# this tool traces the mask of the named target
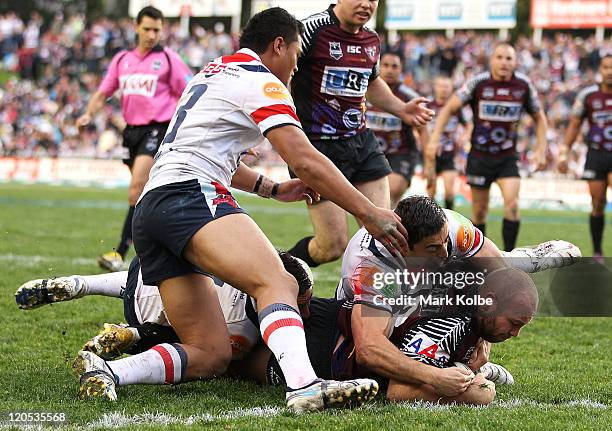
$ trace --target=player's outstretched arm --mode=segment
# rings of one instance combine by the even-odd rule
[[[558,170],[562,173],[567,173],[568,169],[568,156],[571,149],[579,133],[582,122],[582,117],[571,116],[570,120],[564,136],[563,143],[561,147],[557,162],[558,164]]]
[[[357,363],[386,378],[409,384],[422,385],[422,384],[431,385],[438,391],[446,396],[455,396],[466,390],[472,379],[471,373],[459,368],[448,370],[436,368],[407,357],[386,337],[386,327],[389,321],[389,313],[360,304],[355,304],[353,310],[351,318],[352,333],[355,345],[355,352]]]
[[[423,401],[438,402],[442,404],[448,404],[452,403],[476,405],[487,405],[491,403],[495,397],[496,393],[494,383],[487,380],[481,374],[477,374],[467,389],[462,393],[456,396],[446,397],[435,389],[432,385],[422,384],[408,384],[392,380],[390,382],[387,391],[387,399],[394,402],[409,401]]]
[[[310,187],[359,219],[371,235],[380,242],[394,255],[406,253],[408,249],[407,240],[407,232],[401,224],[401,218],[391,210],[378,208],[356,189],[348,181],[328,158],[314,148],[301,129],[291,125],[276,128],[268,132],[266,137],[279,154],[287,163],[293,172]]]
[[[299,179],[292,179],[281,183],[277,183],[241,162],[232,178],[231,186],[243,191],[257,194],[265,198],[273,198],[285,202],[293,202],[302,200],[306,200],[308,204],[320,201],[320,195],[311,189]]]
[[[374,106],[402,119],[405,123],[415,127],[422,126],[433,119],[435,113],[424,105],[430,101],[426,98],[422,97],[418,97],[406,103],[393,94],[387,83],[380,77],[378,77],[369,83],[366,95],[367,100]]]

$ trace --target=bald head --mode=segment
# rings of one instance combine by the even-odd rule
[[[480,295],[493,297],[496,303],[495,314],[501,314],[519,316],[533,316],[537,310],[538,303],[539,299],[538,292],[534,283],[528,274],[516,268],[501,268],[492,272],[486,277],[485,282],[480,289]]]
[[[490,299],[491,305],[483,305],[479,307],[476,319],[476,326],[481,337],[490,342],[499,342],[518,336],[522,327],[529,323],[537,311],[538,305],[538,292],[529,275],[522,271],[514,268],[503,268],[491,272],[486,278],[484,283],[479,290],[480,297]]]
[[[513,46],[507,43],[503,42],[495,46],[490,59],[490,69],[494,80],[499,80],[503,81],[510,80],[517,66],[517,59],[516,52]]]

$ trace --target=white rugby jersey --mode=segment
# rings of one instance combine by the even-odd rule
[[[374,286],[375,274],[407,269],[418,270],[417,268],[406,268],[406,263],[392,256],[386,248],[369,234],[365,228],[360,228],[350,241],[343,256],[342,265],[342,277],[336,289],[336,298],[353,300],[357,303],[372,303],[374,295],[380,295],[381,291]],[[448,221],[449,238],[448,251],[448,261],[472,257],[482,248],[485,238],[480,230],[473,225],[466,217],[452,210],[443,209]],[[417,259],[410,259],[410,263],[418,265]]]
[[[158,152],[147,183],[141,196],[152,189],[168,184],[196,179],[202,184],[214,181],[229,189],[232,177],[238,166],[241,155],[264,141],[264,135],[271,129],[285,125],[302,126],[295,112],[293,100],[285,85],[265,67],[256,53],[249,49],[242,49],[232,55],[219,57],[204,67],[189,83],[182,95]]]

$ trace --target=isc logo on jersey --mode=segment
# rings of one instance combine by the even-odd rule
[[[124,96],[129,95],[138,95],[148,97],[153,97],[155,94],[158,80],[158,76],[153,74],[128,74],[120,76],[120,88]]]
[[[263,87],[264,95],[270,98],[277,99],[287,99],[290,97],[287,88],[283,85],[279,83],[273,82],[267,82]]]
[[[519,121],[522,110],[522,103],[518,102],[496,101],[485,101],[481,100],[479,103],[479,116],[481,120],[489,121],[508,122],[514,122]]]
[[[409,342],[407,346],[408,351],[423,356],[433,359],[439,360],[444,359],[449,359],[450,355],[445,351],[440,349],[438,345],[431,340],[427,335],[421,332],[417,332]]]
[[[354,97],[364,97],[367,91],[371,69],[363,68],[337,67],[326,66],[323,75],[320,89],[321,93],[337,96]]]

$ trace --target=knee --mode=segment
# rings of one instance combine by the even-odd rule
[[[345,238],[335,238],[334,240],[327,243],[320,247],[317,252],[317,256],[322,264],[323,263],[334,261],[340,258],[343,254],[347,246],[348,242]]]
[[[488,207],[485,203],[480,205],[474,205],[473,208],[473,218],[476,223],[484,223],[488,212]]]
[[[230,341],[228,340],[225,346],[218,345],[213,349],[208,349],[200,350],[198,356],[194,358],[190,357],[188,364],[188,378],[189,380],[215,377],[223,375],[227,370],[232,358],[232,353]]]
[[[298,285],[296,279],[289,273],[282,268],[272,274],[270,273],[265,276],[259,276],[249,282],[251,289],[250,295],[257,300],[261,296],[262,292],[270,293],[276,291],[283,296],[286,294],[292,298],[297,298],[299,291]]]
[[[505,209],[506,217],[515,220],[518,218],[519,210],[518,204],[518,200],[514,199],[510,200],[508,200],[505,204]]]
[[[604,200],[594,198],[593,200],[592,198],[592,215],[595,216],[601,216],[604,214],[605,204],[606,206],[606,202],[605,198]]]

